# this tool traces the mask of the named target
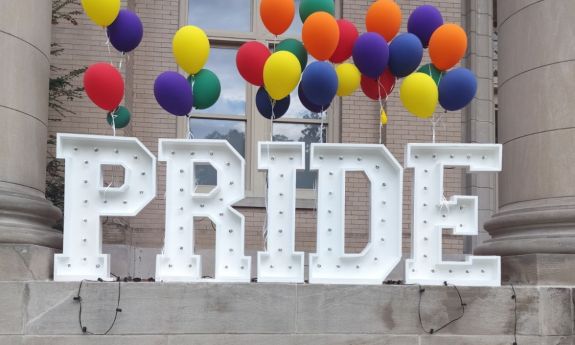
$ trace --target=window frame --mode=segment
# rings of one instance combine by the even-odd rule
[[[257,169],[257,142],[262,141],[268,141],[271,133],[272,122],[259,115],[255,106],[255,94],[259,88],[246,82],[246,103],[244,116],[237,115],[194,113],[190,114],[190,118],[241,121],[245,122],[245,158],[246,164],[245,199],[235,205],[243,207],[264,207],[266,190],[265,181],[265,172]],[[268,46],[279,43],[283,39],[290,38],[302,39],[291,35],[284,35],[277,37],[267,31],[259,15],[259,0],[251,0],[252,5],[251,18],[252,32],[205,30],[210,42],[211,47],[224,48],[239,48],[243,43],[251,41],[258,41]],[[339,142],[341,137],[341,100],[336,96],[323,122],[327,129],[327,135],[326,142]],[[315,194],[314,189],[296,189],[296,208],[315,208]],[[273,121],[273,123],[284,124],[321,124],[321,119],[310,119],[282,117]],[[188,20],[189,0],[180,0],[179,27],[189,24]],[[187,116],[177,117],[177,138],[187,138]],[[341,0],[336,0],[336,18],[341,17]],[[179,72],[184,73],[180,67]]]

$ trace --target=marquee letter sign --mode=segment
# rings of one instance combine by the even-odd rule
[[[311,169],[318,169],[317,249],[316,254],[310,254],[309,267],[309,283],[334,283],[381,284],[401,259],[401,238],[402,220],[401,216],[402,198],[402,167],[383,145],[312,144],[311,161]],[[371,184],[370,229],[370,242],[360,254],[344,254],[345,236],[344,228],[345,202],[345,171],[361,171],[366,174]]]
[[[500,286],[500,256],[468,256],[465,261],[446,262],[442,261],[442,229],[451,229],[455,235],[477,235],[478,213],[477,196],[453,196],[449,201],[443,198],[443,171],[445,166],[466,166],[472,172],[491,171],[500,171],[502,158],[501,145],[491,144],[408,144],[405,157],[407,168],[414,168],[413,206],[412,258],[406,261],[406,282],[431,285],[439,285],[446,281],[451,284],[473,286]]]
[[[251,258],[244,256],[244,216],[230,206],[244,198],[244,159],[226,140],[181,140],[159,139],[159,159],[167,162],[166,207],[165,239],[163,253],[157,256],[156,265],[156,280],[171,281],[196,281],[202,279],[201,268],[201,257],[194,254],[194,217],[208,217],[215,225],[216,232],[215,265],[215,274],[214,281],[243,282],[250,282]],[[195,178],[197,163],[210,165],[217,171],[217,186],[207,193],[196,191]]]
[[[137,138],[88,135],[57,134],[57,157],[65,159],[65,205],[63,254],[55,254],[54,271],[54,281],[76,281],[84,279],[110,279],[109,255],[102,253],[102,240],[100,216],[136,216],[156,195],[156,159]],[[119,187],[103,186],[102,165],[121,165],[124,169],[124,184]]]
[[[296,169],[305,169],[304,142],[259,142],[258,147],[258,168],[267,170],[268,177],[267,204],[267,216],[266,251],[258,253],[258,282],[304,282],[304,252],[295,252],[295,213]]]
[[[338,284],[381,284],[401,259],[402,235],[402,201],[403,169],[384,145],[338,144],[311,144],[310,168],[318,171],[317,242],[316,252],[309,254],[309,283]],[[250,282],[251,277],[251,257],[244,255],[244,216],[231,206],[244,198],[245,160],[226,140],[200,140],[160,139],[158,152],[161,161],[166,161],[166,208],[164,249],[156,259],[156,281]],[[66,177],[63,254],[55,254],[54,279],[58,281],[78,281],[84,279],[110,279],[109,256],[102,253],[101,216],[134,216],[156,196],[156,159],[136,138],[66,134],[58,134],[57,157],[65,159]],[[436,285],[446,282],[457,285],[478,286],[500,286],[500,256],[467,256],[465,261],[442,261],[442,230],[449,229],[456,235],[477,235],[478,213],[477,196],[454,196],[446,201],[443,190],[443,170],[445,166],[468,167],[471,172],[501,171],[502,146],[494,144],[408,144],[405,157],[405,167],[414,169],[413,204],[412,254],[405,264],[406,283]],[[260,142],[258,146],[258,168],[268,172],[266,245],[264,250],[257,253],[258,282],[304,282],[304,253],[295,251],[296,213],[296,171],[305,168],[304,142]],[[364,172],[370,183],[369,242],[360,254],[345,253],[345,176],[348,171]],[[202,279],[202,259],[194,251],[194,221],[196,217],[209,218],[215,225],[216,234],[215,255],[215,278]],[[197,185],[199,165],[211,165],[217,173],[217,183],[208,191]],[[124,183],[119,187],[104,182],[103,166],[121,166],[124,171]]]

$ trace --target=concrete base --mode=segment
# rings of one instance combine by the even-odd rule
[[[0,244],[0,281],[19,281],[42,280],[48,280],[52,278],[53,272],[53,259],[56,249],[36,245],[14,244]]]
[[[517,299],[513,300],[511,287],[483,288],[459,288],[466,307],[464,317],[433,335],[426,334],[419,323],[419,286],[337,286],[294,284],[121,283],[121,312],[108,336],[83,336],[78,323],[79,303],[72,298],[78,293],[78,283],[34,282],[0,282],[0,344],[30,345],[49,344],[91,345],[100,344],[146,345],[215,344],[291,344],[440,345],[511,345],[516,331],[519,345],[573,344],[573,304],[571,288],[515,287]],[[84,282],[82,289],[82,319],[89,332],[99,333],[105,331],[111,324],[118,294],[118,283]],[[437,328],[460,314],[459,298],[452,287],[426,287],[421,303],[421,320],[426,330]]]
[[[575,254],[524,254],[526,255],[506,256],[502,257],[502,282],[520,285],[550,285],[571,286],[575,285]]]

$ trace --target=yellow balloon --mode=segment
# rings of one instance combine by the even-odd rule
[[[190,75],[193,75],[199,72],[205,64],[209,56],[210,44],[205,32],[201,29],[195,26],[188,25],[181,28],[177,31],[173,38],[172,46],[175,59],[177,64]]]
[[[272,99],[279,100],[284,98],[290,94],[298,84],[301,74],[301,66],[296,56],[290,52],[286,51],[279,51],[272,54],[267,60],[264,66],[263,76],[265,89]]]
[[[338,79],[338,84],[337,95],[341,97],[350,95],[359,87],[361,80],[361,74],[357,67],[353,64],[349,63],[344,63],[336,66],[336,72]]]
[[[400,89],[400,98],[405,108],[410,112],[420,118],[428,118],[432,116],[438,103],[438,89],[435,83],[431,77],[424,73],[416,72],[405,78]]]
[[[386,125],[388,121],[388,119],[385,111],[382,107],[380,115],[380,119],[381,125]]]
[[[81,3],[85,12],[90,19],[97,24],[105,27],[110,25],[117,17],[119,13],[120,9],[120,0],[81,0]]]

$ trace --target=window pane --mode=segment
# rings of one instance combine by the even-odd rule
[[[246,99],[246,83],[242,78],[237,70],[235,61],[237,49],[233,48],[215,48],[211,47],[210,55],[207,63],[205,67],[215,73],[219,78],[221,86],[221,93],[219,99],[214,105],[207,109],[201,110],[194,109],[192,113],[204,113],[230,115],[245,115]]]
[[[189,0],[188,19],[189,24],[197,26],[205,30],[238,31],[247,32],[251,32],[251,20],[252,0]]]
[[[315,182],[317,178],[317,171],[309,171],[310,147],[311,143],[320,143],[320,125],[275,123],[273,127],[274,132],[273,139],[275,141],[290,141],[305,142],[306,166],[306,170],[297,172],[296,188],[301,188],[310,189],[314,188]],[[326,142],[327,128],[325,125],[323,128],[323,133],[322,142]]]
[[[190,118],[190,129],[195,139],[225,139],[243,156],[245,156],[245,121],[240,121],[220,120],[202,119]],[[217,180],[217,175],[215,170],[210,166],[195,166],[196,185],[215,185]]]

